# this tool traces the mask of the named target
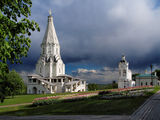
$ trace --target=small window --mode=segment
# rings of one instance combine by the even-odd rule
[[[51,79],[52,84],[53,83],[53,79]]]
[[[153,85],[153,82],[150,82],[150,85]]]
[[[33,82],[32,81],[32,79],[29,79],[29,83]]]
[[[33,79],[34,84],[36,81],[36,79]]]
[[[147,83],[146,81],[146,85],[149,85]]]
[[[84,81],[82,81],[82,84],[84,84]]]
[[[63,82],[65,82],[65,79],[63,79]]]
[[[58,79],[58,82],[61,82],[61,79]]]
[[[41,84],[41,81],[38,81],[38,84]]]
[[[57,79],[54,79],[54,82],[57,82]]]
[[[143,83],[141,81],[141,86],[143,86]]]
[[[123,70],[123,76],[126,76],[126,70]]]

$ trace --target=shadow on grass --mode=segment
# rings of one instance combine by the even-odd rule
[[[129,115],[133,113],[147,98],[148,97],[138,97],[122,99],[107,100],[101,99],[98,97],[93,97],[91,98],[85,99],[71,100],[67,100],[52,104],[53,105],[47,105],[34,107],[31,105],[22,106],[14,107],[14,109],[12,110],[7,110],[11,108],[8,108],[2,112],[0,112],[0,115],[5,115],[20,116],[39,115]]]

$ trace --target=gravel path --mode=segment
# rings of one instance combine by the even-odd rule
[[[33,103],[21,103],[23,104],[19,104],[7,105],[0,106],[0,108],[12,107],[24,105],[31,105]]]

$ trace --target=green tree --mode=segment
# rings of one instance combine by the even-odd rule
[[[23,80],[19,74],[14,70],[10,71],[7,75],[7,78],[5,82],[5,87],[6,95],[10,96],[14,97],[13,96],[18,94],[22,94],[23,90],[24,88],[25,90],[25,86]]]
[[[6,73],[10,72],[9,71],[8,68],[8,64],[9,62],[13,64],[16,63],[22,63],[21,59],[23,56],[27,56],[27,53],[30,47],[31,40],[30,39],[31,31],[35,31],[36,30],[40,31],[40,29],[38,25],[35,21],[31,20],[28,19],[29,16],[31,16],[31,10],[32,4],[31,0],[0,0],[0,85],[1,89],[3,89],[4,82],[6,78]],[[3,102],[2,98],[3,99],[5,95],[5,92],[6,91],[2,90],[0,92],[0,98]]]
[[[89,85],[88,83],[88,89],[89,91],[96,90],[98,89],[98,85],[94,83],[90,83]]]
[[[136,76],[141,75],[138,73],[134,73],[136,74],[132,74],[132,79],[135,81],[136,80]]]
[[[112,88],[118,88],[118,83],[117,85],[116,81],[112,81]]]
[[[160,69],[156,69],[155,71],[159,79],[160,79]]]

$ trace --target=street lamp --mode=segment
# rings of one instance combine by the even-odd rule
[[[153,87],[153,85],[152,74],[152,70],[153,66],[152,64],[150,65],[151,71],[151,81]]]

